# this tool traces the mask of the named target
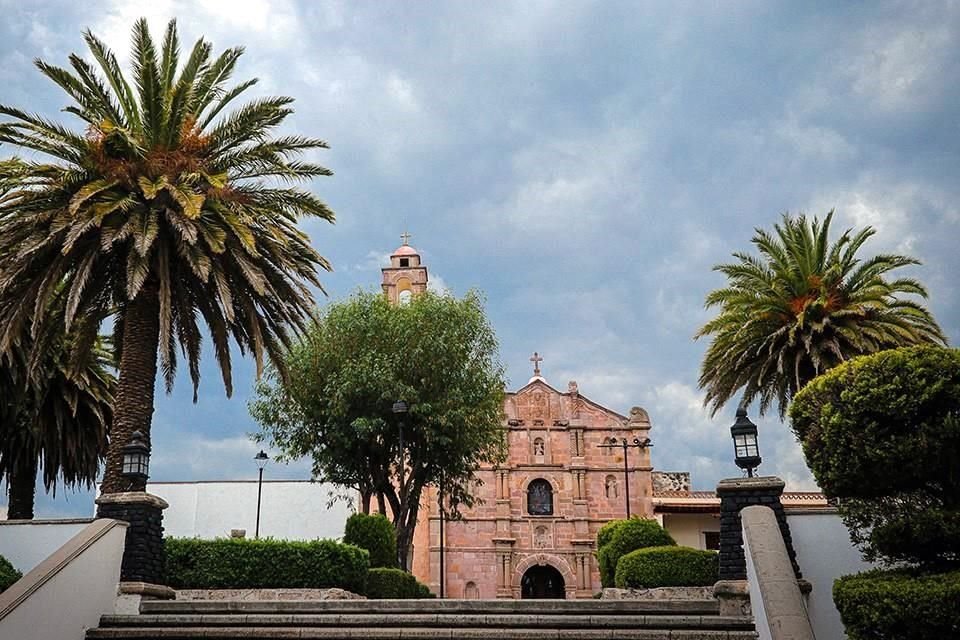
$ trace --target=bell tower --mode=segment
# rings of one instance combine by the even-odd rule
[[[390,303],[395,304],[406,304],[412,296],[422,293],[427,290],[428,275],[427,268],[421,265],[421,258],[417,251],[408,243],[411,234],[404,232],[401,236],[403,244],[390,255],[390,267],[382,267],[382,288]]]

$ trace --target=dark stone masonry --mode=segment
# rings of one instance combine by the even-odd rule
[[[743,580],[747,579],[740,512],[744,507],[756,505],[767,506],[773,510],[778,523],[797,579],[802,578],[785,513],[780,500],[785,484],[781,479],[774,477],[758,477],[721,480],[715,492],[721,500],[719,564],[719,580]]]
[[[130,492],[126,493],[104,495],[97,499],[97,517],[108,518],[125,521],[129,524],[121,567],[121,582],[141,582],[153,584],[164,584],[165,574],[165,560],[162,518],[162,512],[167,506],[166,502],[155,496],[142,492]]]

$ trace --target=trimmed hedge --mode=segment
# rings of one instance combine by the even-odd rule
[[[371,599],[422,599],[435,597],[426,585],[421,583],[411,574],[396,568],[375,568],[368,571],[367,597]]]
[[[396,531],[392,523],[383,514],[376,514],[370,515],[357,512],[348,518],[345,527],[343,542],[357,546],[368,551],[370,555],[370,568],[376,568],[383,567],[394,568],[398,566]]]
[[[357,547],[329,540],[303,541],[227,539],[204,540],[193,538],[167,538],[165,542],[166,556],[167,584],[175,589],[256,588],[340,588],[360,594],[365,592],[369,565],[369,552]]]
[[[0,555],[0,592],[4,591],[17,581],[22,577],[22,573],[13,566],[7,559]]]
[[[613,587],[615,583],[615,575],[618,561],[627,554],[636,550],[649,547],[672,546],[677,545],[674,540],[655,520],[634,517],[626,520],[619,521],[609,536],[609,542],[598,549],[597,555],[602,587]]]
[[[718,553],[679,546],[661,546],[640,549],[624,555],[617,564],[615,576],[615,585],[619,588],[645,588],[683,586],[711,586],[719,579],[718,568]]]
[[[613,520],[606,523],[598,530],[596,538],[596,548],[599,550],[606,546],[612,538],[615,532],[622,524],[626,520]]]
[[[936,574],[922,574],[906,569],[892,570],[876,570],[842,577],[834,582],[833,596],[850,640],[944,640],[948,638],[960,638],[960,570]]]

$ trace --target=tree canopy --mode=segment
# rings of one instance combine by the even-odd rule
[[[713,267],[728,278],[727,286],[707,294],[706,307],[719,307],[719,314],[703,326],[695,336],[712,338],[702,361],[699,383],[706,393],[704,402],[714,414],[739,392],[742,407],[759,398],[761,415],[776,403],[782,419],[792,398],[810,380],[851,357],[903,346],[946,343],[944,335],[930,312],[909,295],[926,299],[927,291],[918,280],[907,277],[889,277],[892,272],[920,262],[910,257],[885,253],[863,259],[856,254],[875,232],[871,227],[843,232],[835,242],[829,239],[833,210],[822,220],[784,214],[772,233],[757,227],[752,240],[760,256],[738,251],[732,255],[737,261]]]
[[[256,83],[256,79],[230,84],[243,48],[231,48],[214,57],[212,44],[200,38],[182,59],[176,23],[171,20],[160,43],[155,43],[143,18],[132,29],[131,74],[124,74],[114,54],[91,31],[84,34],[90,57],[70,54],[68,69],[37,60],[38,70],[65,91],[72,103],[63,110],[80,120],[80,132],[14,106],[0,105],[0,142],[27,152],[27,158],[15,157],[0,161],[0,352],[6,352],[26,327],[35,338],[54,322],[73,335],[73,355],[89,353],[103,324],[113,322],[119,367],[113,426],[103,483],[104,493],[138,488],[120,478],[120,449],[137,429],[149,439],[158,361],[169,391],[181,356],[187,363],[195,394],[199,381],[203,324],[207,328],[228,395],[232,390],[230,341],[255,358],[258,374],[269,357],[282,372],[282,353],[294,333],[305,326],[314,303],[309,286],[320,288],[317,271],[330,268],[296,224],[305,217],[333,221],[333,213],[314,195],[296,185],[331,173],[324,167],[298,159],[300,154],[328,146],[320,139],[275,133],[292,111],[292,97],[263,97],[235,107],[235,100]],[[49,317],[42,309],[63,308],[63,316]]]
[[[476,472],[482,464],[498,462],[504,454],[502,425],[505,382],[496,337],[488,322],[479,295],[470,292],[463,299],[426,293],[414,297],[408,305],[391,305],[382,294],[360,292],[345,301],[329,305],[285,357],[286,382],[272,370],[258,385],[250,411],[262,427],[261,435],[289,459],[311,456],[316,478],[360,491],[367,512],[372,498],[377,498],[381,512],[389,512],[396,528],[400,555],[404,560],[414,533],[422,491],[429,485],[440,487],[449,501],[451,516],[456,514],[459,505],[471,506],[475,500]],[[398,399],[408,403],[409,413],[396,415],[391,408]]]

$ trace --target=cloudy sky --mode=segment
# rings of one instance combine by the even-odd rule
[[[691,338],[708,316],[702,305],[706,293],[724,282],[710,267],[747,247],[755,226],[770,227],[784,211],[820,214],[836,207],[840,227],[871,225],[878,231],[865,252],[905,251],[925,263],[912,273],[930,286],[932,308],[954,345],[959,343],[960,130],[960,4],[953,2],[788,3],[784,2],[547,2],[312,2],[217,0],[73,3],[0,0],[0,79],[3,102],[53,115],[69,102],[29,64],[34,57],[64,65],[69,51],[83,52],[82,31],[87,26],[124,54],[133,20],[146,15],[157,33],[176,16],[185,40],[207,36],[218,51],[240,43],[248,47],[237,78],[259,77],[258,93],[293,95],[297,110],[287,129],[329,140],[332,149],[315,158],[336,172],[312,186],[337,212],[337,224],[308,224],[313,243],[336,267],[324,280],[331,301],[378,283],[381,264],[408,227],[434,281],[460,294],[473,287],[484,291],[513,389],[528,381],[532,351],[544,354],[543,375],[559,389],[576,379],[583,394],[623,413],[638,403],[652,415],[655,465],[663,470],[690,470],[699,489],[735,473],[729,443],[732,408],[710,420],[695,382],[705,344]],[[256,448],[245,435],[256,428],[246,410],[254,375],[249,360],[238,363],[234,398],[227,399],[209,358],[196,406],[185,378],[170,397],[158,389],[152,474],[154,480],[251,478]],[[796,489],[813,485],[788,427],[767,416],[759,420],[764,472],[780,474]],[[65,492],[39,501],[39,516],[92,512],[91,494]],[[306,464],[267,470],[271,477],[307,477]]]

